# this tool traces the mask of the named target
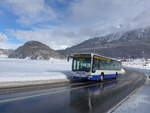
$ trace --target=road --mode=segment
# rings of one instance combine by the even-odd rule
[[[30,90],[21,90],[9,92],[0,94],[0,113],[104,113],[114,106],[123,99],[130,93],[135,89],[141,86],[144,82],[144,75],[142,72],[134,71],[136,70],[127,69],[127,73],[125,75],[121,76],[116,80],[106,81],[101,83],[95,82],[85,82],[74,83],[59,85],[54,87],[46,86],[46,88],[40,88],[38,89],[30,88]]]

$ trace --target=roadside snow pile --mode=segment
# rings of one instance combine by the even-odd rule
[[[71,64],[64,60],[49,59],[51,60],[47,61],[41,60],[36,60],[18,59],[0,58],[0,82],[15,82],[20,81],[18,82],[28,81],[32,81],[49,80],[54,80],[67,79],[67,75],[65,73],[71,70]]]
[[[0,55],[0,58],[8,58],[8,55]]]
[[[127,61],[122,63],[123,65],[123,66],[135,68],[144,69],[150,69],[150,63],[145,61],[144,59],[140,59],[130,60],[131,59],[127,60]]]

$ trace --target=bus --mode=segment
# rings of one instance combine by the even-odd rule
[[[119,61],[115,59],[110,58],[95,54],[89,53],[91,54],[74,54],[71,56],[72,60],[72,78],[74,79],[91,80],[98,81],[102,81],[106,79],[110,79],[115,78],[115,79],[122,74],[126,73],[124,72],[126,71],[122,68],[121,61]],[[68,59],[69,61],[69,58]]]

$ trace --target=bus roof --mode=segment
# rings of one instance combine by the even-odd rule
[[[92,53],[75,53],[74,52],[73,57],[84,57],[82,56],[90,58],[88,57],[94,57],[95,55],[95,58],[101,58],[110,60],[119,61],[118,59],[107,57],[100,55]]]

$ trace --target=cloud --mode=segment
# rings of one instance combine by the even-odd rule
[[[34,40],[42,42],[48,45],[52,48],[57,50],[60,49],[64,49],[68,47],[70,47],[77,44],[83,42],[81,41],[87,40],[87,39],[106,34],[105,29],[101,28],[101,33],[99,30],[100,28],[83,28],[76,30],[74,30],[66,28],[48,27],[44,27],[46,28],[34,28],[31,30],[13,30],[11,29],[7,30],[7,33],[11,34],[12,36],[16,37],[17,40],[26,41]]]
[[[20,44],[15,44],[8,42],[2,42],[4,43],[0,43],[0,49],[14,49],[14,50],[20,46],[22,45]]]
[[[45,3],[45,0],[6,0],[2,3],[9,9],[12,10],[14,14],[18,16],[17,22],[18,21],[19,23],[28,24],[26,25],[41,23],[51,21],[56,19],[57,18],[56,14],[50,6]]]
[[[101,33],[99,30],[100,28],[86,28],[75,30],[65,28],[61,28],[53,27],[55,28],[47,27],[45,28],[35,28],[31,30],[13,30],[11,29],[6,31],[10,34],[17,38],[17,40],[21,40],[26,42],[27,41],[34,40],[42,42],[48,45],[53,49],[57,49],[56,50],[60,49],[64,49],[68,47],[70,47],[79,43],[92,37],[92,38],[98,36],[106,34],[105,30],[101,28]]]
[[[4,33],[0,33],[0,43],[4,42],[8,40],[8,38]]]
[[[13,47],[13,49],[17,48],[20,44],[13,44],[9,42],[9,39],[7,35],[3,33],[0,33],[0,48],[7,49],[12,49]]]
[[[39,29],[35,28],[37,29],[27,30],[10,30],[6,31],[8,32],[14,36],[19,40],[27,41],[34,40],[42,42],[50,46],[51,48],[56,49],[63,49],[67,47],[69,47],[79,42],[84,40],[83,36],[81,34],[79,35],[78,33],[71,31],[59,28]]]
[[[135,19],[138,15],[142,14],[144,10],[149,11],[150,9],[150,1],[148,0],[107,0],[77,0],[77,1],[73,3],[70,7],[71,13],[72,13],[70,17],[70,23],[73,23],[74,25],[82,27],[82,26],[91,27],[98,26],[99,24],[99,28],[105,27],[106,25],[106,30],[108,30],[108,26],[110,27],[112,31],[116,28],[120,28],[125,29],[133,28],[137,27],[137,23],[138,25],[139,26],[143,26],[143,24],[142,23],[138,23],[140,21],[135,21]],[[140,17],[144,19],[142,21],[146,20],[142,17]],[[150,19],[150,16],[147,17]],[[149,24],[150,25],[149,21],[147,24]]]
[[[28,27],[31,30],[24,30],[16,27],[16,30],[12,29],[7,32],[11,33],[14,36],[19,40],[27,41],[31,40],[35,40],[40,41],[47,44],[52,48],[57,49],[61,49],[72,46],[85,40],[91,38],[108,34],[113,32],[122,31],[133,29],[141,27],[150,26],[150,13],[148,12],[150,9],[150,0],[70,0],[55,0],[50,0],[59,4],[55,5],[52,7],[49,2],[46,2],[46,0],[3,0],[6,2],[0,2],[4,4],[4,6],[11,10],[17,17],[17,22],[24,25],[32,25]],[[36,24],[40,24],[40,28],[37,28]],[[45,22],[48,27],[45,27]],[[58,11],[57,13],[54,11]]]

